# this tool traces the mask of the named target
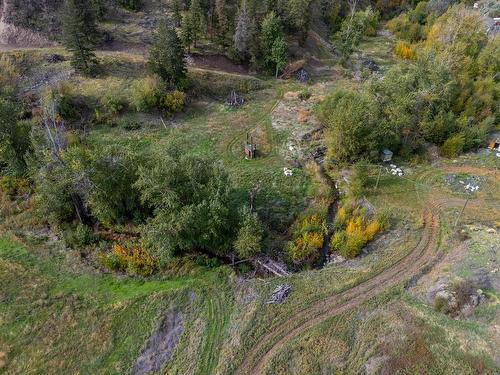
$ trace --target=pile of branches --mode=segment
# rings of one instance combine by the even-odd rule
[[[302,83],[304,83],[308,82],[310,78],[309,74],[305,69],[301,68],[297,73],[297,80]]]
[[[227,106],[236,107],[243,105],[245,101],[243,97],[239,95],[233,90],[226,99],[225,103]]]
[[[289,63],[285,68],[280,78],[285,79],[289,79],[293,77],[298,71],[304,68],[306,61],[304,59]]]
[[[281,284],[276,287],[272,293],[272,294],[271,298],[267,301],[267,304],[278,304],[283,302],[288,296],[291,290],[291,289],[290,285],[286,284]]]

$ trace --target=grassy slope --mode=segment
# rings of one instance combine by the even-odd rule
[[[205,303],[202,290],[208,285],[224,285],[225,276],[217,272],[201,272],[192,277],[169,280],[142,280],[86,274],[75,274],[66,270],[65,260],[52,257],[49,262],[36,254],[39,250],[29,251],[18,243],[2,236],[0,240],[0,282],[2,286],[0,294],[0,347],[7,357],[6,373],[126,373],[133,363],[146,339],[170,306],[176,306],[182,311],[188,330],[192,317],[202,313]],[[197,298],[190,302],[188,290],[196,294]]]

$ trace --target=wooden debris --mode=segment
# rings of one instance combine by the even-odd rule
[[[279,304],[283,302],[288,296],[291,290],[291,287],[287,284],[281,284],[276,287],[273,291],[271,297],[266,303],[269,304]]]
[[[288,79],[292,78],[295,74],[305,66],[306,62],[304,59],[289,63],[285,68],[282,75],[279,77],[283,79]]]
[[[287,276],[290,274],[286,269],[286,266],[279,263],[267,257],[261,257],[263,258],[258,258],[253,260],[254,266],[256,268],[260,267],[276,276],[282,277]]]
[[[243,105],[245,101],[243,97],[239,95],[233,90],[226,99],[225,103],[227,106],[236,107]]]
[[[308,72],[303,68],[301,68],[297,73],[297,80],[302,83],[305,83],[309,81],[310,77]]]

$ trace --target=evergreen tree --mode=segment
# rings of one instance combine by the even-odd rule
[[[226,41],[226,36],[229,30],[229,21],[226,10],[226,0],[215,0],[215,12],[217,19],[217,37],[220,43],[220,44],[224,45]]]
[[[174,27],[168,24],[164,19],[160,24],[154,36],[152,46],[150,50],[149,66],[152,72],[159,75],[171,88],[177,87],[183,83],[186,77],[186,68],[184,58],[184,48],[180,40]]]
[[[191,51],[191,46],[193,43],[195,38],[194,35],[194,31],[193,20],[190,13],[186,13],[183,17],[182,22],[181,35],[182,41],[187,48],[189,54]]]
[[[176,27],[180,27],[181,25],[182,20],[181,9],[179,2],[181,0],[173,0],[172,3],[172,7],[173,19],[175,26]]]
[[[72,54],[71,64],[76,70],[85,74],[91,74],[97,64],[97,60],[94,51],[98,41],[98,34],[93,11],[93,7],[89,0],[66,0],[63,18],[63,42],[65,46]]]
[[[237,21],[235,32],[233,39],[234,43],[234,47],[241,57],[244,58],[248,55],[250,45],[251,29],[249,14],[247,7],[246,0],[243,0]]]
[[[299,43],[303,44],[306,40],[310,24],[310,13],[311,0],[289,0],[289,4],[288,11],[290,19],[291,19],[293,28],[299,32],[300,36]]]
[[[199,0],[191,0],[190,6],[188,12],[184,15],[182,25],[182,30],[181,34],[183,41],[189,52],[192,44],[195,48],[199,37],[203,29],[204,23],[204,19],[201,6]]]

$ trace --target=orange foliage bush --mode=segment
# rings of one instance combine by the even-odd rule
[[[394,51],[397,56],[401,58],[409,60],[413,60],[416,58],[416,54],[413,48],[409,43],[401,41],[397,41]]]
[[[302,262],[306,260],[312,260],[316,259],[319,254],[317,250],[321,247],[323,243],[324,237],[322,233],[312,232],[306,232],[300,237],[295,240],[292,244],[289,249],[289,254],[294,262]]]
[[[307,122],[308,118],[308,111],[303,109],[304,110],[300,110],[298,114],[298,120],[300,123],[304,123]]]
[[[365,237],[367,241],[371,241],[380,230],[382,228],[377,220],[374,220],[368,224],[365,229]]]
[[[111,269],[126,272],[137,275],[146,276],[152,275],[157,270],[157,262],[146,250],[139,248],[135,248],[130,250],[121,245],[117,244],[113,246],[111,253],[102,258],[102,263],[107,267]]]

